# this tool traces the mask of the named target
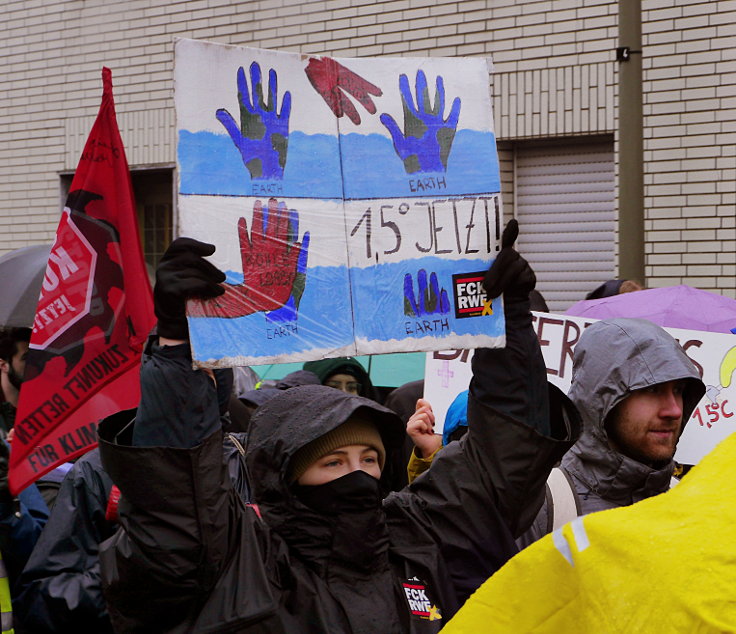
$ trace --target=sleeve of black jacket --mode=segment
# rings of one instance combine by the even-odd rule
[[[451,443],[440,451],[429,469],[404,490],[386,499],[387,516],[396,529],[393,533],[410,537],[402,546],[406,553],[424,540],[421,536],[438,545],[455,593],[455,609],[446,606],[447,618],[488,578],[519,550],[514,541],[532,522],[543,502],[546,479],[551,469],[574,442],[579,431],[578,413],[562,393],[550,386],[550,417],[547,421],[552,431],[550,436],[470,393],[468,415],[469,431],[461,440]]]
[[[532,522],[544,499],[545,483],[551,469],[574,442],[579,433],[579,417],[572,403],[558,390],[547,383],[545,365],[532,325],[527,289],[505,303],[506,347],[475,350],[468,406],[468,433],[460,441],[451,443],[438,454],[430,469],[411,484],[408,492],[399,493],[393,505],[394,519],[416,525],[441,546],[443,558],[448,567],[459,605],[518,550],[514,541]]]
[[[133,428],[111,417],[100,425],[100,449],[104,467],[121,492],[119,519],[121,529],[100,547],[103,585],[111,620],[116,631],[198,631],[191,624],[218,617],[202,611],[205,601],[211,612],[218,612],[229,622],[243,614],[243,619],[271,608],[268,585],[264,580],[253,511],[248,514],[232,485],[223,456],[223,443],[215,386],[207,374],[192,369],[187,345],[148,348],[141,371],[141,401]],[[221,586],[224,578],[242,578],[244,593],[236,598],[239,588]]]
[[[94,450],[76,463],[62,483],[50,518],[21,576],[19,594],[13,606],[23,631],[39,633],[64,632],[112,632],[101,589],[98,544],[112,535],[117,525],[105,519],[107,504],[112,483],[102,469],[98,451]]]

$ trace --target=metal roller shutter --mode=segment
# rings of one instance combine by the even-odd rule
[[[562,312],[606,280],[614,278],[616,269],[615,251],[616,225],[614,161],[613,140],[586,142],[571,140],[564,145],[554,144],[516,145],[514,211],[521,228],[519,248],[532,265],[537,275],[537,289],[544,295],[551,312]]]

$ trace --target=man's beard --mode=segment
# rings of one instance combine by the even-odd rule
[[[9,364],[8,375],[8,379],[13,387],[14,387],[19,391],[24,380],[23,376],[14,370],[12,364]]]

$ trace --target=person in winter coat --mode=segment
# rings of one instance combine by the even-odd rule
[[[93,631],[101,634],[112,632],[101,591],[98,554],[98,544],[111,536],[117,527],[116,522],[106,519],[106,513],[112,482],[102,468],[98,450],[94,449],[78,460],[62,482],[55,506],[50,515],[46,530],[42,533],[19,580],[19,591],[15,606],[16,615],[24,631],[35,632]]]
[[[98,447],[78,459],[61,484],[56,504],[49,517],[46,530],[42,532],[18,581],[18,595],[14,604],[16,619],[22,631],[36,634],[62,632],[92,632],[102,634],[113,631],[103,594],[100,574],[99,545],[114,534],[118,527],[118,492],[102,465]],[[233,487],[244,502],[249,502],[249,493],[242,454],[245,434],[227,433],[223,437],[222,452]],[[221,424],[224,430],[227,423],[229,371],[216,370],[219,389],[217,395]],[[135,409],[118,412],[112,419],[123,426],[135,418]]]
[[[31,334],[31,328],[17,327],[13,328],[0,329],[0,437],[5,439],[14,426],[20,392],[22,386],[26,360]]]
[[[736,455],[736,434],[731,434],[686,475],[682,482],[667,492],[627,506],[579,517],[516,555],[475,593],[443,630],[448,634],[467,634],[580,633],[711,633],[736,632],[736,503],[736,479],[732,478]]]
[[[345,391],[345,392],[375,399],[374,388],[368,373],[359,361],[351,357],[341,357],[307,362],[303,365],[303,370],[314,373],[322,384]]]
[[[246,507],[234,492],[223,467],[213,383],[206,371],[192,370],[183,305],[188,296],[215,296],[225,276],[203,259],[214,248],[183,237],[173,243],[159,265],[155,295],[160,338],[145,357],[141,372],[142,400],[133,426],[105,420],[99,428],[102,462],[121,492],[119,533],[102,545],[101,558],[105,591],[114,628],[127,632],[436,632],[478,586],[515,552],[514,537],[524,530],[540,507],[547,473],[575,439],[579,422],[574,408],[560,392],[547,386],[545,369],[528,310],[528,294],[536,279],[527,263],[511,248],[518,230],[514,220],[504,233],[503,248],[484,280],[489,298],[505,292],[507,348],[479,350],[475,355],[468,411],[470,430],[464,439],[443,450],[430,471],[407,488],[381,501],[378,479],[387,449],[401,442],[405,429],[394,413],[373,401],[320,385],[290,388],[257,409],[250,426],[245,462],[257,507]]]
[[[578,515],[631,504],[668,490],[672,483],[675,448],[685,425],[704,393],[705,388],[694,365],[674,338],[660,327],[646,320],[618,318],[596,322],[584,331],[574,351],[572,383],[568,394],[582,416],[584,427],[580,439],[562,459],[560,467],[574,495]],[[545,501],[532,526],[518,541],[522,548],[552,531],[554,503],[548,488]],[[435,454],[424,456],[413,455],[408,467],[413,476],[428,469]],[[431,447],[435,438],[427,427],[425,434],[418,434],[415,443],[422,445],[421,439]],[[415,417],[431,416],[418,409]]]
[[[14,624],[17,620],[14,614],[18,578],[36,543],[48,519],[48,508],[36,486],[32,484],[15,496],[10,493],[8,483],[8,474],[10,454],[10,448],[6,440],[0,439],[0,632],[13,632]]]
[[[568,395],[582,416],[583,432],[579,440],[563,458],[560,466],[575,493],[580,515],[631,504],[666,491],[671,487],[674,468],[673,456],[683,428],[706,390],[697,370],[677,341],[660,327],[646,320],[618,318],[593,323],[582,334],[574,352],[572,382]],[[551,531],[550,502],[547,498],[533,525],[522,541],[523,546]]]

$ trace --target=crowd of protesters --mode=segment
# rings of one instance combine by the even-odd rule
[[[736,450],[732,438],[675,487],[673,455],[685,424],[706,389],[698,372],[677,342],[661,328],[643,320],[615,319],[587,327],[574,351],[572,386],[567,396],[549,383],[530,312],[541,300],[532,268],[513,247],[519,228],[513,220],[503,233],[502,248],[482,282],[489,299],[504,294],[506,347],[474,351],[470,386],[452,403],[441,436],[421,381],[409,382],[382,399],[363,366],[351,357],[313,361],[279,381],[263,384],[250,372],[193,370],[185,312],[186,299],[219,296],[224,275],[205,259],[213,247],[188,238],[174,240],[158,266],[154,302],[158,324],[145,349],[141,367],[141,400],[137,409],[117,413],[99,424],[99,446],[14,496],[8,490],[8,460],[30,329],[5,329],[0,337],[0,556],[0,632],[351,632],[356,633],[534,631],[736,631],[736,520],[729,483]],[[598,297],[641,288],[614,279],[592,292]]]

